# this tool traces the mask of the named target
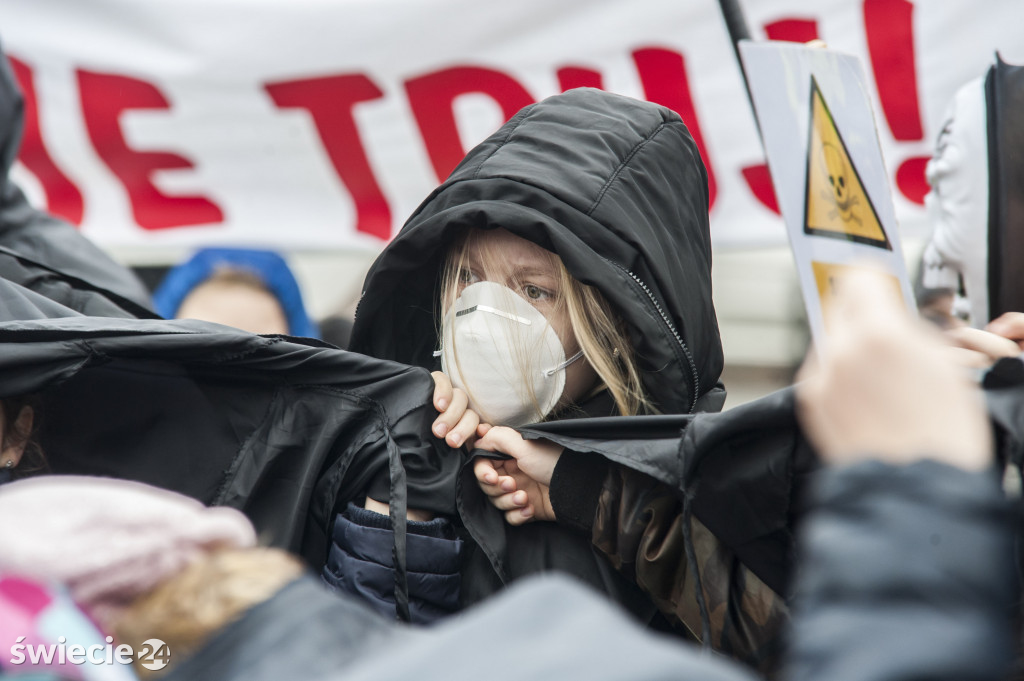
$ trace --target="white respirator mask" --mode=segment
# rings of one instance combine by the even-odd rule
[[[451,379],[453,386],[466,392],[470,399],[469,406],[477,412],[485,423],[515,427],[538,421],[550,413],[561,397],[565,386],[565,368],[583,356],[582,350],[567,360],[560,339],[543,314],[512,290],[500,284],[484,281],[467,286],[443,318],[441,347],[442,371]]]

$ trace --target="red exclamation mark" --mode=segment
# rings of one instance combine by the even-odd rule
[[[804,43],[818,38],[817,22],[812,19],[786,18],[765,25],[764,29],[769,40],[786,41]],[[780,211],[772,180],[767,165],[762,163],[741,168],[741,173],[749,188],[757,200],[768,209],[778,214]]]
[[[907,0],[864,0],[863,10],[868,50],[883,112],[895,140],[910,142],[924,139],[918,97],[913,27],[913,4]],[[930,157],[910,157],[898,165],[896,172],[896,184],[900,192],[911,201],[922,205],[929,187],[925,177],[925,166]]]

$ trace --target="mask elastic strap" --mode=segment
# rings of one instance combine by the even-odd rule
[[[583,355],[583,351],[581,350],[570,358],[553,368],[543,372],[544,377],[551,377],[557,372],[564,369],[581,358]]]

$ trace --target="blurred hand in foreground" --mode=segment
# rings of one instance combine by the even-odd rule
[[[992,435],[980,390],[964,367],[948,361],[948,349],[938,333],[908,315],[901,301],[878,275],[859,272],[843,278],[829,335],[826,356],[807,358],[799,374],[797,390],[798,417],[810,441],[827,464],[846,464],[874,458],[892,464],[905,464],[928,458],[970,470],[981,470],[992,461]]]

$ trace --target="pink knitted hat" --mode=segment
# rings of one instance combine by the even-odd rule
[[[0,486],[0,571],[67,584],[74,600],[103,627],[117,610],[178,572],[203,553],[216,548],[243,548],[255,545],[255,532],[249,520],[239,511],[224,507],[208,508],[192,498],[137,482],[104,478],[54,475],[26,479]]]

